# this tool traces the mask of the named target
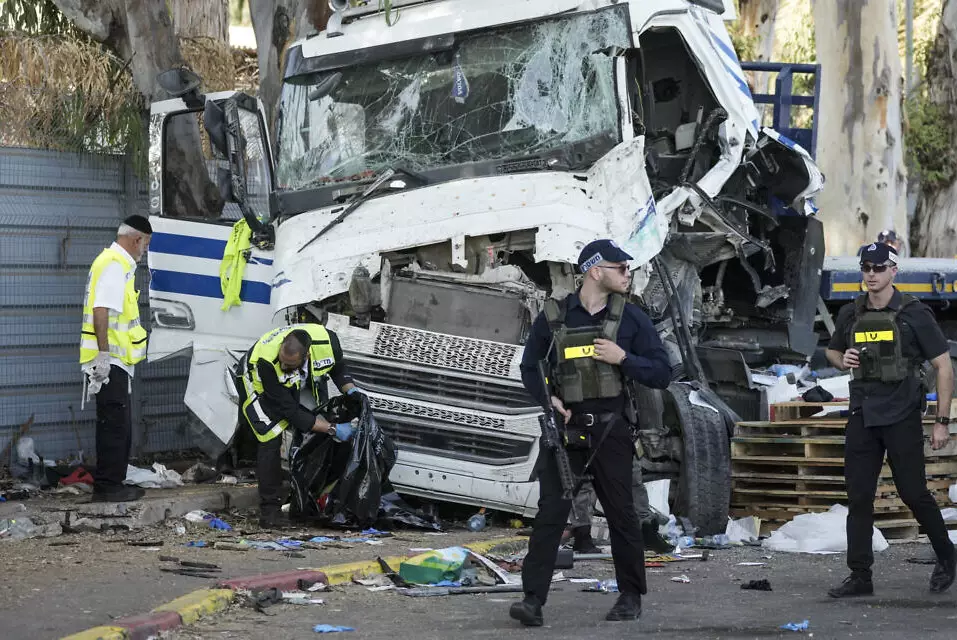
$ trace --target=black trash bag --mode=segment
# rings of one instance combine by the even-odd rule
[[[391,491],[381,496],[379,519],[378,527],[385,529],[393,528],[397,525],[403,525],[408,527],[438,531],[442,531],[443,527],[440,520],[434,516],[425,513],[408,505],[395,491]]]
[[[804,393],[802,397],[806,402],[818,403],[819,402],[829,402],[833,400],[835,396],[819,385],[817,385]]]
[[[396,460],[396,447],[393,441],[377,424],[373,415],[368,397],[363,394],[353,394],[361,400],[362,410],[358,425],[352,436],[352,453],[336,489],[336,501],[333,521],[340,523],[351,521],[362,527],[371,526],[377,521],[383,487]]]

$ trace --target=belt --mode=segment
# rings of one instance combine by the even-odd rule
[[[597,414],[589,413],[573,414],[567,424],[573,426],[584,426],[589,427],[597,424],[611,421],[619,417],[618,413],[607,412]]]

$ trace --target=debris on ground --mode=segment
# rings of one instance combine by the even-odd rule
[[[761,519],[756,516],[748,516],[734,520],[729,517],[725,533],[730,542],[734,543],[739,542],[750,542],[758,540],[759,536]]]
[[[355,629],[351,627],[339,626],[324,624],[317,624],[313,629],[314,632],[321,633],[327,633],[342,632],[355,631]]]
[[[165,489],[183,486],[183,480],[179,473],[173,470],[167,468],[162,464],[157,462],[152,465],[152,471],[128,465],[127,472],[124,484],[138,486],[142,488],[159,489]]]
[[[207,482],[219,478],[220,474],[214,468],[207,464],[201,462],[197,462],[182,474],[182,481],[186,483],[197,484]]]
[[[804,631],[808,630],[809,626],[809,620],[805,620],[800,623],[788,623],[781,625],[781,629],[792,631]]]
[[[586,587],[581,590],[585,592],[617,593],[618,591],[617,579],[609,579],[601,581],[596,579],[590,582]]]
[[[759,580],[752,580],[748,582],[741,585],[741,589],[746,590],[773,591],[769,581],[766,579],[761,579]]]
[[[266,589],[243,593],[243,598],[241,606],[253,609],[260,613],[266,613],[265,609],[273,605],[283,601],[283,593],[278,589],[274,587]]]
[[[671,578],[671,582],[686,583],[684,584],[691,583],[691,579],[686,575],[683,574],[679,576],[674,576]]]
[[[847,548],[846,523],[848,510],[846,506],[835,504],[827,512],[799,514],[776,530],[762,543],[765,548],[775,551],[810,553],[820,554],[845,552]],[[877,553],[885,550],[890,546],[878,528],[872,526],[872,549]]]

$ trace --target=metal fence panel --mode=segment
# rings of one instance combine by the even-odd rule
[[[109,245],[121,220],[132,213],[146,214],[145,190],[133,176],[126,157],[65,153],[18,148],[0,148],[0,451],[19,433],[20,427],[33,415],[33,422],[27,434],[35,440],[37,453],[49,459],[74,458],[81,450],[88,459],[94,456],[95,407],[89,405],[81,411],[82,380],[78,363],[78,346],[83,296],[90,263],[103,248]],[[157,363],[142,363],[136,367],[133,389],[133,454],[137,455],[192,448],[193,444],[186,426],[186,409],[183,403],[189,362],[186,358]],[[148,273],[144,262],[136,274],[142,302],[147,302]],[[141,317],[148,329],[148,310],[145,303],[141,308]]]

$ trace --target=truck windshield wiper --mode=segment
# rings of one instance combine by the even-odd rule
[[[407,170],[399,168],[390,168],[381,172],[363,191],[350,201],[344,210],[324,227],[297,251],[298,254],[332,228],[340,223],[360,206],[397,175],[401,174],[409,177],[423,185],[428,183],[422,176]],[[404,189],[406,185],[402,185],[391,188]]]

